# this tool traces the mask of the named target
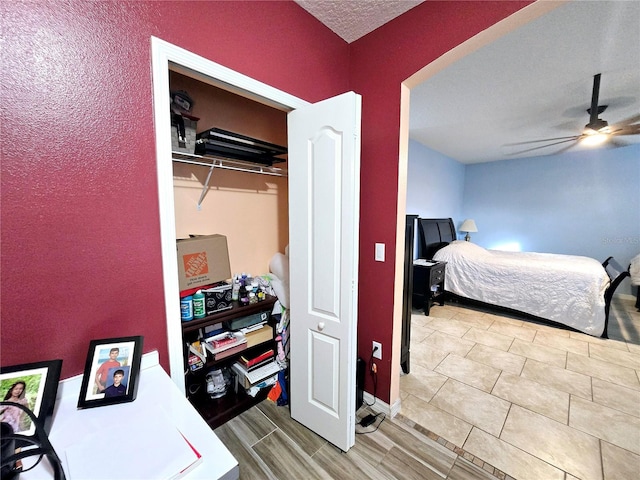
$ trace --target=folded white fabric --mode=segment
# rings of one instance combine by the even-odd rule
[[[269,264],[269,269],[275,278],[272,281],[273,288],[280,302],[284,308],[289,308],[289,258],[287,254],[275,253]],[[288,253],[288,248],[284,251]]]
[[[630,269],[629,269],[631,280],[632,285],[640,285],[640,254],[639,254],[631,260]]]

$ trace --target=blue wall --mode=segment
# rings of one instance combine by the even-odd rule
[[[461,218],[465,183],[465,165],[439,153],[417,142],[410,140],[409,145],[406,214],[415,214],[425,218],[453,218],[457,226],[461,225],[464,218]]]
[[[487,248],[498,248],[589,256],[601,261],[613,255],[625,268],[632,258],[640,252],[640,144],[619,148],[566,153],[561,155],[508,160],[462,166],[464,171],[461,175],[455,164],[462,165],[436,152],[410,143],[407,212],[413,209],[422,216],[453,216],[458,228],[463,218],[474,218],[480,231],[472,235],[472,241]],[[442,190],[463,178],[463,195],[462,204],[452,200],[449,210],[439,201],[434,203],[437,207],[437,215],[432,215],[432,207],[420,207],[425,214],[419,211],[414,202],[428,202],[432,196],[446,195]],[[620,293],[632,293],[627,279],[619,289]],[[461,188],[457,185],[452,196],[456,199]],[[432,193],[413,189],[433,190]]]

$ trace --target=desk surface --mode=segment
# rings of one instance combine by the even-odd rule
[[[66,462],[66,450],[96,432],[102,432],[106,435],[113,435],[116,443],[118,422],[125,422],[129,419],[141,416],[144,411],[161,408],[167,416],[202,456],[202,461],[182,479],[213,479],[234,480],[239,478],[239,468],[236,460],[179,390],[159,364],[157,352],[152,352],[143,356],[137,396],[135,402],[78,410],[77,403],[81,384],[82,375],[61,381],[59,385],[51,432],[49,438],[63,464],[68,480],[74,480],[68,473]],[[21,474],[20,478],[24,480],[53,478],[53,472],[47,460],[43,460],[35,469]],[[134,457],[143,460],[147,456],[152,456],[153,452],[141,445],[139,451],[131,452]],[[105,424],[110,425],[108,429],[103,428]],[[155,457],[154,461],[163,461]]]

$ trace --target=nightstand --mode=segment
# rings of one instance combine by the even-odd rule
[[[432,302],[437,302],[441,305],[444,305],[444,286],[446,270],[446,262],[440,262],[432,260],[418,259],[413,262],[413,288],[412,303],[414,308],[423,308],[424,314],[428,316]]]

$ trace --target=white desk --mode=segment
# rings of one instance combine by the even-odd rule
[[[125,422],[129,419],[140,417],[142,412],[160,407],[202,456],[202,461],[183,478],[188,479],[211,479],[234,480],[239,478],[239,464],[208,425],[180,392],[160,365],[157,351],[143,355],[137,397],[133,402],[80,410],[76,408],[83,376],[78,376],[63,380],[59,385],[51,432],[48,437],[62,462],[69,480],[65,457],[65,450],[88,436],[102,431],[106,435],[113,435],[113,441],[117,442],[118,422]],[[53,472],[46,458],[34,469],[19,476],[22,480],[53,479]],[[131,453],[145,462],[150,457],[159,462],[161,458],[154,457],[148,446],[140,445],[140,450]],[[114,464],[119,463],[114,458]]]

